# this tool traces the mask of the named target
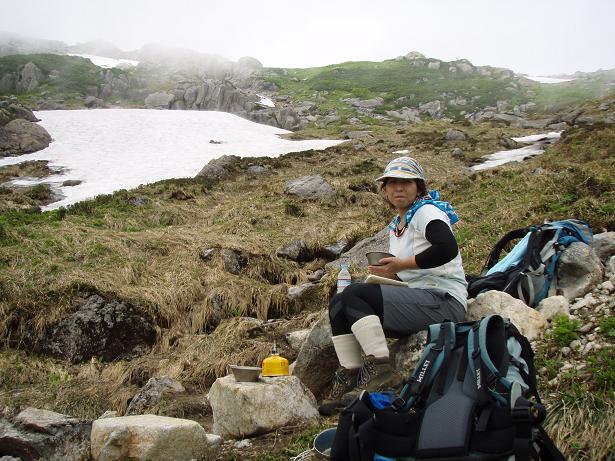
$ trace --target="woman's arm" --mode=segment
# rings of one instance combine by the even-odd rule
[[[391,257],[380,259],[381,266],[367,266],[370,273],[381,276],[390,278],[400,271],[407,269],[426,269],[440,266],[450,261],[456,257],[459,251],[457,243],[451,230],[447,224],[441,220],[436,219],[429,222],[426,227],[425,234],[426,239],[430,242],[431,246],[427,249],[417,255],[410,256],[406,258]]]

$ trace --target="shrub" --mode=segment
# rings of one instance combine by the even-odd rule
[[[579,321],[570,319],[568,316],[563,315],[557,316],[553,319],[553,330],[546,336],[559,346],[567,346],[574,340],[579,338],[577,331],[580,325]]]

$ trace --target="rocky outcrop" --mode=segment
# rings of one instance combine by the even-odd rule
[[[11,101],[0,101],[0,157],[15,156],[38,151],[47,147],[52,140],[48,132],[41,126],[33,122],[39,121],[30,110],[22,106]]]
[[[228,112],[253,121],[290,130],[296,130],[303,127],[308,123],[290,106],[269,108],[260,103],[261,97],[251,90],[240,88],[231,80],[218,80],[206,79],[202,81],[182,83],[172,90],[165,92],[152,93],[145,98],[145,107],[181,110],[210,110]]]
[[[11,121],[2,127],[0,127],[0,157],[21,155],[38,151],[47,147],[51,141],[51,137],[47,131],[42,127],[34,123],[21,119],[17,119]]]
[[[225,438],[242,438],[253,435],[263,434],[285,426],[315,424],[319,419],[314,396],[296,376],[283,376],[272,378],[260,378],[259,382],[237,382],[231,375],[217,379],[211,387],[208,396],[213,412],[213,432]]]
[[[166,461],[170,460],[183,461],[197,460],[202,461],[215,459],[222,443],[221,438],[212,434],[208,434],[196,421],[152,415],[141,415],[100,419],[93,421],[91,436],[91,448],[92,458],[96,461],[121,461],[128,459],[139,461]]]
[[[12,418],[0,417],[0,455],[12,456],[24,461],[32,461],[42,459],[52,461],[78,461],[89,458],[89,448],[90,424],[84,421],[51,411],[32,408],[27,408]]]
[[[93,357],[99,357],[106,361],[118,359],[128,359],[148,353],[155,340],[155,330],[148,320],[141,315],[131,306],[115,300],[107,301],[97,295],[93,295],[72,315],[47,330],[37,344],[37,349],[44,353],[54,356],[63,358],[73,363],[85,362]]]

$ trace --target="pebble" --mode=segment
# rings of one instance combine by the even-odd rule
[[[593,328],[593,324],[590,322],[580,327],[578,331],[582,333],[588,333]]]
[[[247,448],[253,445],[251,441],[247,439],[243,439],[234,443],[234,448],[240,449]]]
[[[578,350],[582,348],[582,344],[580,340],[573,340],[569,345],[570,349],[574,350]]]
[[[562,347],[560,351],[563,356],[569,356],[571,352],[571,348],[569,347]]]
[[[588,342],[583,349],[582,354],[585,355],[589,353],[595,345],[596,344],[592,342]]]
[[[582,308],[587,306],[587,304],[586,300],[582,299],[580,299],[570,306],[570,310],[573,311],[575,311]]]

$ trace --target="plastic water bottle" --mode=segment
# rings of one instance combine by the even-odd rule
[[[341,293],[345,288],[351,284],[351,277],[350,273],[348,269],[349,265],[347,264],[341,264],[341,269],[337,277],[337,293]]]

